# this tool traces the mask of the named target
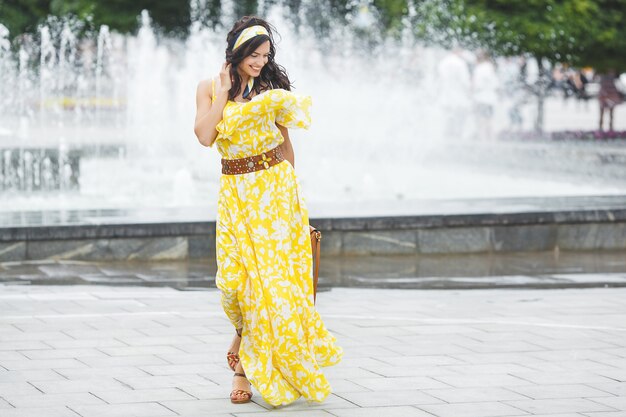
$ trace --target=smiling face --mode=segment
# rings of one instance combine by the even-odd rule
[[[267,40],[258,47],[254,52],[243,59],[239,64],[237,68],[241,75],[246,75],[250,77],[258,77],[260,74],[262,69],[267,63],[269,59],[270,49],[270,42],[271,41]]]

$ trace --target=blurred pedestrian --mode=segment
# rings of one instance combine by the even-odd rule
[[[474,69],[472,77],[472,88],[474,108],[474,113],[476,120],[476,133],[479,139],[489,140],[493,139],[492,127],[495,107],[497,103],[497,99],[498,79],[494,65],[489,56],[486,52],[480,52],[478,55],[477,63]]]
[[[466,119],[471,110],[471,101],[470,97],[471,79],[468,64],[462,57],[463,51],[459,48],[455,48],[446,55],[440,62],[438,66],[438,98],[441,108],[444,113],[444,134],[446,138],[461,139],[466,137],[465,126]]]
[[[501,78],[500,84],[502,87],[502,94],[506,99],[508,105],[506,106],[509,124],[509,130],[520,132],[523,126],[522,107],[527,102],[527,94],[524,79],[525,75],[523,69],[526,60],[522,57],[508,57],[500,60],[499,65],[499,74]]]
[[[599,130],[602,131],[604,126],[604,117],[606,111],[609,115],[609,131],[613,131],[613,124],[614,108],[624,101],[624,94],[617,88],[616,83],[618,76],[615,70],[611,69],[604,74],[600,75],[600,89],[598,94],[598,98],[600,107],[600,111]]]

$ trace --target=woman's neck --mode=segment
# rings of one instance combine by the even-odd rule
[[[245,73],[241,72],[239,72],[239,76],[240,76],[242,82],[242,86],[248,85],[247,84],[249,79],[249,75]]]

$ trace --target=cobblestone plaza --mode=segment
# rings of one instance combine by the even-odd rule
[[[216,290],[180,291],[170,288],[83,286],[6,285],[0,287],[0,416],[7,417],[43,416],[47,417],[250,416],[392,416],[485,417],[491,416],[626,417],[626,288],[439,290],[399,290],[336,288],[319,294],[317,307],[345,350],[343,363],[326,371],[335,391],[323,404],[308,404],[302,401],[283,408],[272,408],[255,395],[251,404],[233,405],[227,400],[232,378],[223,354],[233,332],[219,305],[219,294]]]

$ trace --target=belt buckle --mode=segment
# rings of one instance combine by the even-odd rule
[[[268,169],[269,167],[269,163],[272,159],[272,158],[267,156],[266,153],[262,153],[261,155],[262,159],[258,161],[258,164],[263,165],[265,169]]]

